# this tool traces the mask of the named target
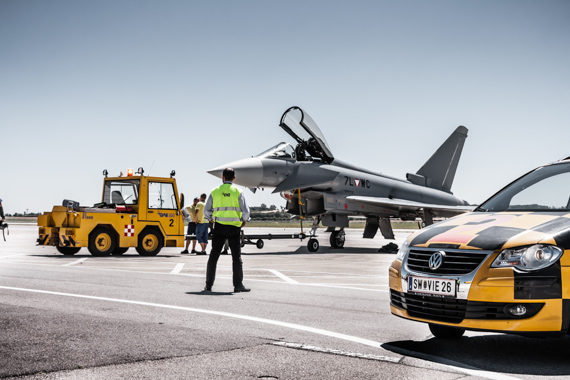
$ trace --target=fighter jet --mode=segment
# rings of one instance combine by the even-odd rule
[[[274,193],[280,193],[287,201],[286,209],[291,214],[314,218],[314,231],[320,222],[331,232],[330,243],[332,248],[342,248],[345,242],[345,230],[349,225],[349,216],[364,216],[366,220],[363,238],[374,238],[379,228],[385,239],[394,239],[390,218],[405,220],[422,219],[425,225],[433,224],[433,217],[449,217],[472,210],[476,207],[453,195],[451,188],[468,130],[463,126],[459,126],[415,174],[408,173],[405,180],[395,178],[341,161],[334,156],[322,132],[310,116],[299,107],[291,107],[282,115],[279,126],[295,139],[296,147],[284,141],[255,156],[224,164],[207,172],[219,178],[226,167],[233,167],[236,173],[235,183],[253,189],[272,187]]]

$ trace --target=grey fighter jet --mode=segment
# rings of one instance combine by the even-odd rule
[[[355,166],[337,159],[333,154],[320,129],[307,113],[298,107],[291,107],[282,116],[280,126],[296,140],[296,146],[283,142],[256,156],[228,163],[208,171],[212,175],[219,177],[227,166],[236,170],[236,183],[254,190],[258,188],[274,187],[273,193],[280,193],[287,201],[287,210],[290,214],[314,218],[314,232],[320,220],[330,233],[331,248],[342,248],[346,239],[344,230],[349,224],[349,216],[357,215],[367,217],[363,238],[374,238],[379,228],[385,239],[395,239],[389,218],[398,218],[404,220],[414,220],[419,217],[428,225],[433,224],[433,217],[449,217],[475,209],[450,191],[468,130],[460,125],[415,174],[408,173],[406,181]]]

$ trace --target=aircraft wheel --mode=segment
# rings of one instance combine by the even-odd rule
[[[113,252],[112,254],[115,255],[122,255],[128,251],[129,247],[116,247]]]
[[[308,243],[308,250],[311,252],[317,252],[319,248],[319,243],[317,239],[311,238]]]
[[[152,230],[148,230],[140,234],[138,240],[138,245],[136,249],[140,256],[153,256],[157,255],[160,251],[163,245],[162,238],[156,231]]]
[[[464,329],[445,326],[430,323],[429,328],[432,333],[436,338],[447,339],[457,339],[462,337],[465,331]]]
[[[332,248],[343,248],[345,241],[345,235],[344,231],[333,231],[330,236],[330,244]]]
[[[90,234],[89,239],[88,249],[90,253],[94,256],[108,256],[112,253],[115,248],[116,243],[115,238],[113,234],[109,229],[102,227],[98,227]]]
[[[78,247],[63,247],[57,246],[56,248],[58,252],[64,255],[74,255],[79,252],[79,250],[82,248]]]
[[[256,246],[258,249],[262,249],[264,246],[264,241],[261,239],[260,239],[256,242]]]

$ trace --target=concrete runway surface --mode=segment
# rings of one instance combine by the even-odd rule
[[[569,339],[535,339],[499,334],[467,332],[465,338],[450,341],[434,339],[426,325],[397,318],[389,312],[388,268],[396,254],[377,253],[377,248],[389,242],[379,236],[372,240],[361,239],[362,230],[348,230],[344,249],[330,249],[327,233],[319,229],[320,250],[309,254],[304,240],[266,240],[262,250],[247,244],[243,250],[245,285],[253,290],[249,293],[232,293],[231,256],[220,257],[214,292],[202,293],[208,256],[180,255],[181,248],[166,248],[157,257],[140,257],[132,248],[122,257],[92,257],[85,248],[74,256],[62,256],[52,247],[36,247],[37,226],[14,224],[6,241],[0,240],[0,378],[39,379],[477,379],[552,379],[570,378]],[[247,228],[246,233],[291,233],[299,230]],[[410,231],[396,231],[396,243],[400,244]]]

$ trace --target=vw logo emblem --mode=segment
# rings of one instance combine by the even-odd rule
[[[429,267],[432,270],[437,270],[443,263],[444,258],[445,256],[445,252],[443,251],[438,251],[433,254],[428,261]]]

